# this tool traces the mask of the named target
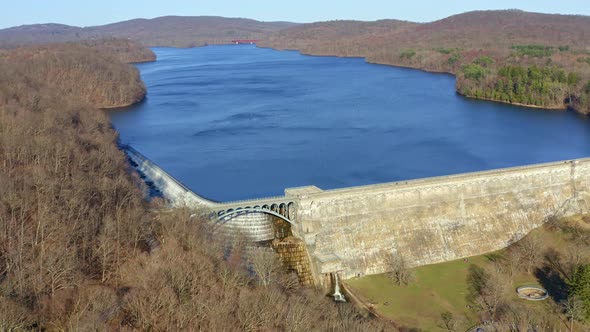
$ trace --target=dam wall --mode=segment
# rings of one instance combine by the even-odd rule
[[[413,266],[437,263],[482,254],[501,249],[520,239],[533,229],[553,218],[567,216],[587,211],[590,203],[590,159],[576,160],[401,182],[323,191],[316,187],[287,189],[285,193],[296,201],[294,212],[295,227],[294,234],[304,239],[313,262],[315,278],[320,283],[336,271],[343,278],[382,273],[388,270],[385,260],[386,255],[400,254]]]
[[[294,236],[303,240],[308,255],[315,284],[325,286],[336,272],[343,279],[359,276],[382,273],[390,270],[386,263],[388,255],[402,255],[411,266],[432,264],[492,252],[506,247],[523,237],[535,228],[552,219],[587,212],[590,205],[590,158],[407,181],[331,190],[322,190],[313,186],[285,189],[285,196],[224,203],[214,202],[200,197],[134,149],[128,147],[127,153],[139,172],[151,181],[174,206],[186,206],[208,212],[216,216],[213,221],[222,234],[243,236],[254,243],[276,239],[278,232],[272,218],[281,217],[289,225]]]

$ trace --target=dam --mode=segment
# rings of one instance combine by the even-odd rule
[[[533,229],[554,218],[570,216],[587,211],[590,201],[590,158],[572,160],[414,180],[330,190],[323,190],[314,186],[285,189],[284,196],[224,203],[215,202],[201,197],[183,185],[136,150],[127,147],[126,152],[138,171],[151,181],[173,205],[190,207],[208,214],[229,229],[248,235],[252,241],[265,241],[274,238],[272,218],[277,218],[289,223],[293,235],[305,243],[311,264],[314,282],[319,285],[326,285],[334,273],[344,279],[387,272],[385,256],[392,253],[402,255],[413,266],[432,264],[486,253],[504,248],[525,236]]]

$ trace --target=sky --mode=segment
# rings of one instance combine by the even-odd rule
[[[328,1],[314,0],[101,0],[2,0],[3,4],[0,13],[0,28],[4,28],[26,24],[45,23],[59,23],[78,26],[91,26],[117,22],[135,18],[151,18],[168,15],[181,15],[192,16],[207,15],[250,18],[265,21],[289,21],[303,23],[340,19],[372,20],[388,18],[422,22],[429,22],[467,11],[493,9],[518,9],[535,12],[590,15],[590,0],[526,0],[522,1],[506,0],[483,1],[479,0],[355,0]]]

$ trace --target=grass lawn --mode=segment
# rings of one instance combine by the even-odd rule
[[[484,265],[488,260],[483,256],[470,257],[467,262],[459,260],[414,268],[414,282],[405,287],[396,286],[384,274],[369,276],[347,280],[346,283],[356,295],[374,306],[379,313],[394,320],[398,324],[410,327],[418,327],[426,331],[443,330],[436,325],[442,312],[448,311],[457,316],[463,316],[470,322],[476,323],[476,316],[467,306],[466,296],[468,291],[467,279],[468,269],[471,264]]]

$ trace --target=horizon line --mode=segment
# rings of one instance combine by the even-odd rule
[[[395,18],[382,18],[370,20],[346,18],[336,18],[332,19],[306,22],[299,22],[284,20],[264,20],[246,17],[225,16],[217,15],[180,15],[172,14],[150,17],[138,17],[117,21],[93,25],[74,25],[66,23],[54,22],[25,23],[18,25],[3,27],[0,26],[0,30],[4,30],[23,27],[41,25],[59,25],[82,29],[91,28],[139,20],[153,20],[163,18],[169,18],[173,17],[184,18],[210,18],[233,19],[239,19],[255,21],[263,23],[288,23],[301,25],[328,22],[344,21],[367,22],[367,23],[391,20],[394,20],[419,24],[426,24],[435,22],[455,16],[471,13],[482,12],[519,12],[533,14],[569,16],[590,17],[590,15],[580,14],[575,14],[553,13],[530,11],[514,8],[508,8],[506,9],[488,9],[474,10],[457,13],[438,19],[430,21],[414,21]]]

